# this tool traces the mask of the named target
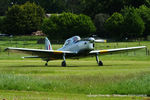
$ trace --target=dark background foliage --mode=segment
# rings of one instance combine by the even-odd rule
[[[96,34],[102,38],[111,38],[120,39],[131,38],[129,39],[143,37],[146,39],[147,36],[150,35],[150,12],[150,0],[97,0],[1,0],[0,5],[0,16],[5,16],[0,19],[0,25],[2,25],[0,29],[0,32],[19,35],[30,34],[34,31],[36,31],[40,29],[40,25],[42,25],[42,20],[50,20],[44,18],[45,13],[48,14],[60,14],[64,12],[67,12],[81,16],[85,19],[83,20],[88,20],[93,21],[95,26],[89,28],[85,28],[86,25],[81,24],[83,25],[77,24],[83,29],[79,28],[75,28],[78,26],[74,25],[75,21],[73,17],[71,20],[72,20],[72,24],[69,24],[65,25],[61,23],[63,26],[57,25],[53,20],[49,22],[50,23],[46,25],[54,24],[51,29],[55,30],[55,32],[60,33],[58,36],[62,38],[64,38],[65,34],[69,36],[75,35],[88,36],[92,34]],[[23,8],[23,4],[27,2],[28,2],[32,3],[30,5]],[[92,33],[87,33],[87,30],[91,30],[93,28],[92,30],[95,30],[96,26],[96,30],[97,31],[89,31]],[[87,18],[83,17],[84,15],[91,17],[91,19],[86,17]],[[50,33],[48,34],[54,34],[54,31]],[[122,15],[117,15],[116,12],[120,14]],[[38,9],[39,10],[34,10],[34,9]],[[19,17],[16,16],[21,16]],[[44,32],[47,34],[45,31]]]

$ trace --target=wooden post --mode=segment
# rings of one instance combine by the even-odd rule
[[[128,56],[128,51],[126,53]],[[127,44],[126,47],[127,49]]]
[[[148,55],[148,51],[147,48],[145,48],[146,56]]]
[[[136,51],[134,51],[134,57],[136,55]]]

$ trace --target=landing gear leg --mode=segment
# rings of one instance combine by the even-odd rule
[[[103,66],[103,62],[98,60],[100,59],[99,58],[97,53],[96,55],[96,59],[98,66]]]
[[[45,66],[48,66],[48,61],[46,61]]]
[[[61,65],[63,66],[61,67],[66,67],[65,55],[64,53],[63,58],[63,60]]]

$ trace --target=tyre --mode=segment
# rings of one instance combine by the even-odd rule
[[[99,61],[98,65],[101,66],[103,66],[103,62],[101,61]]]
[[[62,67],[66,67],[66,62],[64,60],[62,63]]]

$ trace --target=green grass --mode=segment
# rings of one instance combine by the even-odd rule
[[[121,97],[109,96],[110,97],[106,96],[93,96],[81,94],[76,94],[60,93],[55,93],[45,92],[41,92],[27,91],[29,92],[23,91],[7,91],[1,90],[0,93],[0,99],[11,100],[134,100],[132,99],[139,100],[149,100],[149,98],[147,97],[138,97],[132,96],[128,97],[128,96]]]
[[[119,54],[112,55],[100,56],[100,59],[103,60],[104,66],[102,67],[98,67],[95,60],[95,57],[82,58],[79,60],[73,60],[67,59],[67,67],[60,67],[61,60],[54,61],[50,61],[48,67],[44,66],[45,62],[39,59],[23,59],[20,57],[28,55],[13,53],[3,52],[4,48],[11,46],[16,47],[14,40],[10,45],[9,41],[1,41],[0,46],[1,50],[0,55],[0,99],[6,99],[10,100],[14,99],[21,100],[29,100],[29,99],[33,100],[37,99],[42,100],[52,99],[65,100],[104,100],[102,99],[109,100],[122,100],[142,99],[146,100],[150,99],[150,98],[146,97],[130,96],[121,97],[109,96],[111,97],[103,96],[99,96],[99,94],[112,94],[137,95],[141,94],[146,95],[150,95],[150,56],[146,55],[145,49],[140,50],[135,52],[131,52]],[[140,42],[121,42],[117,43],[112,43],[96,44],[96,49],[104,48],[104,49],[125,47],[138,46]],[[36,48],[44,48],[44,44],[36,44],[35,40],[33,41],[27,41],[27,45],[23,45],[25,41],[18,41],[17,47]],[[143,41],[139,45],[146,45],[150,49],[149,42]],[[58,45],[54,44],[53,47],[55,50],[63,45]]]
[[[124,82],[120,82],[116,84],[113,84],[113,85],[106,87],[108,88],[107,91],[108,89],[107,93],[117,94],[119,93],[120,94],[143,94],[150,95],[150,74],[145,74],[147,75],[138,76],[137,78],[137,76],[131,79],[123,81]]]
[[[122,61],[117,60],[117,62],[112,60],[110,61],[106,61],[107,64],[103,67],[98,67],[94,60],[92,61],[86,61],[82,59],[81,61],[75,60],[67,60],[68,67],[60,67],[60,61],[51,61],[48,67],[43,66],[44,61],[36,60],[0,60],[0,65],[1,63],[0,70],[1,74],[0,75],[0,90],[3,90],[2,95],[0,92],[1,97],[5,97],[13,98],[14,95],[19,95],[15,97],[22,100],[27,99],[25,100],[39,98],[39,100],[51,98],[57,98],[65,100],[65,97],[69,99],[77,99],[81,100],[94,99],[105,99],[120,100],[124,99],[124,100],[128,99],[129,100],[135,98],[137,99],[146,97],[135,97],[137,96],[129,97],[102,97],[100,96],[92,97],[92,95],[107,94],[140,94],[149,95],[150,91],[150,85],[149,81],[150,79],[149,75],[150,69],[148,61],[138,61],[138,63],[135,61],[128,61],[127,60],[128,64],[126,64]],[[24,91],[25,95],[29,95],[29,97],[24,96]],[[36,93],[41,95],[37,96],[36,97]],[[50,94],[46,96],[42,96],[42,95]],[[27,91],[34,91],[32,92],[26,92]],[[11,89],[13,91],[7,91]],[[87,96],[91,94],[91,97]],[[17,92],[12,92],[15,90]],[[136,66],[134,66],[135,64],[136,62]]]
[[[74,61],[68,60],[69,67],[63,68],[64,67],[59,67],[58,63],[60,63],[60,61],[53,61],[49,67],[44,67],[42,61],[37,60],[37,62],[32,60],[14,61],[16,60],[3,60],[1,61],[0,78],[0,88],[4,90],[16,90],[37,91],[41,91],[58,92],[63,93],[61,92],[70,93],[92,94],[147,94],[149,95],[150,88],[143,88],[146,86],[150,86],[149,79],[150,79],[149,74],[150,70],[149,69],[149,62],[145,61],[139,61],[136,66],[132,66],[134,65],[136,61],[128,61],[128,64],[124,64],[124,62],[122,61],[118,61],[119,63],[115,62],[111,65],[112,61],[108,61],[105,63],[109,64],[102,67],[98,67],[93,59],[93,61],[85,61],[81,60],[79,64],[75,64],[80,61]],[[7,63],[7,65],[4,64]]]

